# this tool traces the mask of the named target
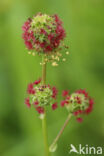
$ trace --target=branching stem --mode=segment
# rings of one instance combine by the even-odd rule
[[[72,116],[72,114],[70,113],[67,118],[64,124],[56,137],[51,145],[49,149],[50,149],[50,150],[54,148],[54,147],[57,143],[64,130]]]

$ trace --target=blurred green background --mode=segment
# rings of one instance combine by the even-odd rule
[[[28,55],[21,37],[22,32],[21,27],[26,19],[39,12],[50,14],[57,13],[63,21],[67,34],[66,44],[70,45],[70,54],[65,63],[60,63],[59,67],[52,67],[49,63],[47,70],[47,83],[54,85],[60,90],[59,93],[64,89],[68,89],[72,92],[77,89],[84,87],[95,100],[95,104],[93,113],[85,117],[82,124],[77,123],[74,118],[71,120],[60,139],[57,151],[51,155],[54,156],[68,156],[69,149],[69,145],[73,144],[77,147],[79,144],[93,146],[103,146],[104,142],[104,0],[13,0],[0,0],[0,156],[44,156],[44,150],[41,123],[35,110],[34,109],[28,110],[24,103],[24,99],[26,96],[26,92],[27,84],[37,79],[41,74],[41,66],[39,65],[40,59],[38,56],[34,57]],[[49,143],[51,143],[67,117],[67,113],[65,109],[60,108],[53,112],[49,110],[47,119],[49,138]],[[59,96],[59,101],[62,99]],[[75,153],[70,155],[76,155]]]

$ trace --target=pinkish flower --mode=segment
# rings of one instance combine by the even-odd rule
[[[83,119],[79,117],[78,119],[77,117],[77,120],[80,124],[83,120]]]
[[[81,98],[77,96],[77,97],[74,98],[76,99],[78,104],[81,104]]]
[[[69,91],[65,90],[62,92],[62,96],[65,97],[69,94]]]
[[[62,25],[62,22],[59,18],[57,14],[54,15],[54,16],[56,23],[60,25],[61,23]]]
[[[23,32],[24,31],[28,31],[30,27],[31,19],[29,18],[24,24],[22,27]]]
[[[83,111],[81,110],[77,110],[79,111],[75,111],[73,114],[76,116],[77,116],[83,113]]]
[[[80,116],[83,114],[88,114],[92,112],[93,108],[94,101],[93,100],[91,97],[89,97],[88,93],[84,90],[86,89],[81,89],[79,90],[78,90],[70,95],[65,91],[64,91],[62,95],[64,98],[64,99],[65,100],[61,101],[61,105],[62,107],[65,106],[69,112],[73,113],[73,115],[77,117],[77,121],[81,122],[82,120],[82,118]]]
[[[26,47],[30,50],[33,49],[33,46],[31,42],[29,41],[25,41],[25,43]]]
[[[79,89],[81,90],[77,90],[76,93],[83,94],[84,94],[87,99],[88,95],[88,94],[85,89]]]
[[[52,49],[51,45],[47,45],[49,46],[46,46],[45,51],[47,52],[52,51]]]
[[[65,104],[65,100],[63,101],[61,101],[61,106],[63,107]]]
[[[87,114],[91,113],[93,109],[93,105],[94,103],[93,99],[90,98],[89,101],[89,107],[85,110],[86,114]]]
[[[56,101],[53,105],[52,103],[52,109],[55,110],[58,106],[57,107],[57,103]]]
[[[29,109],[31,106],[29,99],[29,97],[25,99],[25,103]]]
[[[22,27],[23,32],[22,36],[25,42],[26,47],[30,50],[35,50],[40,53],[40,52],[43,53],[54,52],[56,48],[58,48],[59,47],[61,42],[65,37],[65,31],[62,25],[62,23],[58,16],[57,15],[49,16],[51,15],[41,14],[38,13],[37,15],[30,18],[26,21]],[[44,17],[44,22],[40,19],[43,19]],[[34,22],[35,21],[37,22]]]
[[[58,106],[56,100],[56,98],[58,91],[55,86],[53,87],[52,87],[48,84],[49,85],[44,85],[41,83],[41,79],[35,81],[34,82],[29,84],[27,88],[28,97],[29,98],[25,99],[25,103],[29,108],[32,104],[40,115],[41,114],[44,113],[45,109],[45,107],[50,105],[54,111]]]
[[[37,112],[40,114],[44,114],[44,108],[39,106],[40,107],[36,107]]]
[[[41,44],[40,42],[40,47],[43,48],[46,46],[46,42],[42,42]]]
[[[46,35],[48,33],[43,29],[41,29],[40,32],[40,34],[42,34]]]
[[[66,98],[66,100],[70,100],[70,96],[69,94]]]
[[[36,101],[35,100],[34,105],[38,105],[39,103],[40,102]]]
[[[28,85],[27,92],[29,94],[35,94],[35,89],[32,87],[34,86],[33,83],[31,83]]]
[[[55,99],[57,95],[58,91],[55,86],[54,88],[53,86],[52,90],[53,94],[52,93],[52,98],[54,98]]]
[[[37,85],[41,82],[41,79],[40,79],[38,80],[37,80],[32,84]]]
[[[61,100],[61,107],[64,107],[66,103],[67,104],[68,103],[67,100],[63,100],[62,102]]]

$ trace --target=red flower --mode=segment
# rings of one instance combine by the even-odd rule
[[[76,93],[83,94],[84,94],[87,99],[88,97],[88,92],[87,94],[86,90],[82,89],[78,90],[77,89]]]
[[[22,35],[23,38],[25,42],[26,47],[30,50],[34,48],[33,47],[31,40],[35,39],[34,38],[34,35],[32,31],[29,31],[29,30],[31,26],[30,25],[32,20],[30,19],[28,19],[24,24],[22,28],[22,29],[24,32]]]
[[[66,98],[66,100],[70,100],[70,96],[68,95]]]
[[[33,87],[33,83],[30,83],[28,86],[27,90],[28,94],[35,94],[35,89]]]
[[[24,24],[22,27],[23,32],[24,31],[28,31],[30,27],[31,19],[29,18]]]
[[[35,100],[34,105],[38,105],[39,103],[40,102],[36,101]]]
[[[33,49],[33,46],[31,42],[29,41],[25,41],[25,43],[26,47],[30,50]]]
[[[92,101],[94,100],[90,98],[89,101],[89,106],[85,111],[88,115],[91,111],[92,113],[93,107],[94,101]]]
[[[89,101],[89,105],[92,106],[93,106],[94,102],[94,100],[90,98]]]
[[[76,116],[78,116],[78,115],[83,113],[83,111],[81,110],[77,110],[79,111],[75,111],[73,114]]]
[[[40,47],[43,48],[45,47],[46,43],[47,42],[42,42],[41,44],[40,42]]]
[[[47,46],[46,46],[45,50],[46,52],[51,51],[52,51],[52,47],[49,45]]]
[[[62,96],[64,97],[68,95],[69,93],[69,91],[65,90],[62,92]]]
[[[75,116],[79,115],[79,112],[77,111],[73,113]]]
[[[64,107],[64,105],[70,103],[68,101],[64,100],[62,101],[61,102],[61,106]]]
[[[55,86],[54,88],[53,86],[52,91],[53,93],[52,98],[54,98],[55,99],[57,95],[58,91]]]
[[[84,120],[80,117],[76,119],[78,120],[77,121],[80,123]]]
[[[36,107],[37,112],[40,114],[44,114],[44,108],[39,106],[40,107]]]
[[[47,34],[45,30],[43,29],[41,29],[40,34],[42,34],[46,35]]]
[[[53,22],[50,23],[47,19],[47,22],[44,24],[47,24],[43,27],[45,28],[38,27],[37,25],[36,29],[32,27],[31,23],[33,22],[32,18],[30,19],[27,20],[22,27],[23,32],[22,36],[25,42],[26,47],[30,50],[33,49],[37,51],[38,52],[43,52],[41,53],[45,52],[44,53],[55,51],[55,47],[56,49],[60,44],[61,40],[63,40],[65,36],[65,31],[62,25],[62,21],[60,19],[57,15],[52,15],[54,16],[50,16],[50,17]],[[37,15],[33,17],[34,20],[36,18],[34,17],[45,15],[43,14],[37,14]],[[40,43],[42,37],[44,41],[44,42]],[[49,29],[49,31],[46,30]]]
[[[29,98],[29,97],[25,99],[25,103],[29,109],[31,106],[31,105],[29,101],[30,101]]]
[[[78,104],[79,104],[83,103],[81,102],[81,98],[77,96],[77,97],[74,98],[76,99]]]
[[[55,110],[58,106],[57,107],[57,103],[56,101],[53,105],[52,103],[52,109]]]
[[[50,41],[51,43],[52,41],[54,37],[54,36],[51,32],[48,36],[48,38]]]
[[[82,118],[80,117],[79,116],[86,113],[87,114],[91,113],[93,109],[93,106],[94,102],[92,98],[90,97],[89,96],[87,92],[83,89],[79,89],[81,90],[78,90],[72,94],[70,95],[69,96],[67,91],[63,91],[62,96],[66,99],[62,101],[61,100],[61,104],[62,108],[65,105],[69,112],[71,109],[71,113],[72,112],[74,116],[77,116],[77,120],[78,122],[82,122]],[[66,104],[70,105],[69,106],[69,107],[66,106]]]
[[[38,80],[35,81],[35,82],[28,84],[27,91],[27,92],[29,96],[25,101],[25,103],[29,108],[32,105],[34,105],[35,108],[39,114],[45,113],[44,112],[44,107],[49,105],[49,103],[53,110],[55,110],[58,106],[57,107],[57,102],[53,102],[54,99],[54,101],[56,100],[56,96],[58,92],[56,88],[57,87],[53,87],[53,88],[49,85],[38,84],[41,82],[41,79]],[[53,104],[51,103],[52,101],[53,103]]]
[[[55,14],[54,17],[57,24],[61,25],[62,23],[62,22],[59,18],[57,14]]]
[[[37,80],[32,84],[37,85],[41,82],[41,79],[40,79],[38,80]]]

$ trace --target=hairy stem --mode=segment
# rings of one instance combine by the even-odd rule
[[[48,139],[47,129],[46,120],[46,112],[45,110],[44,117],[42,120],[42,124],[43,134],[44,142],[45,156],[49,156],[49,152]],[[46,81],[46,64],[44,60],[44,56],[43,55],[42,62],[42,84],[45,85]]]
[[[68,123],[72,115],[71,113],[70,113],[67,118],[64,124],[56,137],[51,145],[49,149],[50,149],[50,153],[51,152],[51,148],[52,150],[57,143],[64,130]]]

